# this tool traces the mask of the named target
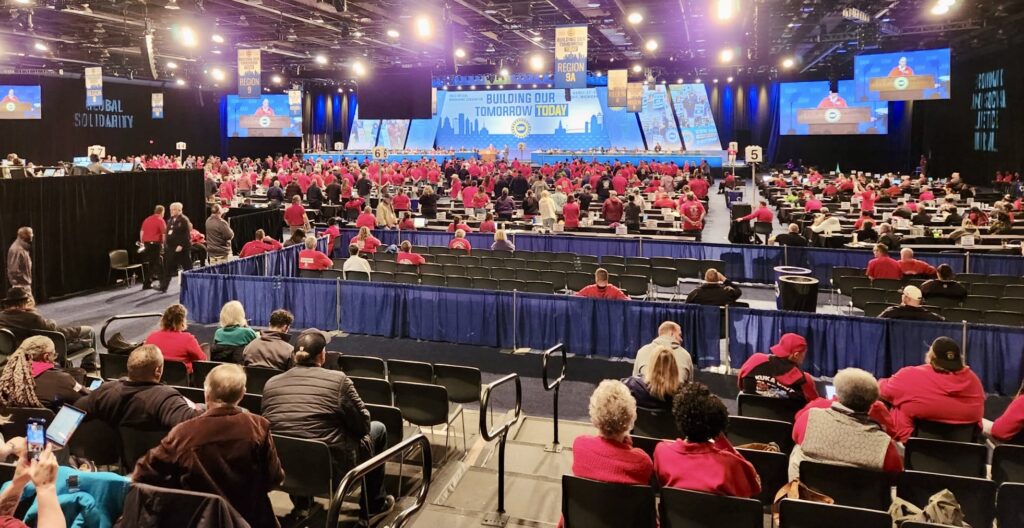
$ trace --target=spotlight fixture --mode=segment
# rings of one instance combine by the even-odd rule
[[[465,58],[467,54],[465,50],[462,48],[457,48],[454,52],[454,56],[457,58]]]
[[[724,63],[728,63],[732,61],[735,55],[734,49],[730,48],[723,48],[719,53],[719,58],[720,62]]]
[[[642,70],[642,66],[639,64],[637,64],[632,67],[632,71],[635,73],[640,73]]]
[[[658,42],[655,40],[651,39],[646,42],[645,46],[646,50],[652,52],[657,50],[659,46]]]
[[[676,82],[677,84],[681,84],[683,83],[683,79],[681,78],[677,78]]]
[[[325,55],[319,54],[317,55],[316,55],[314,59],[315,63],[320,65],[324,65],[328,64],[328,59]]]
[[[185,86],[186,83],[184,79],[179,78],[175,80],[175,84],[178,86]]]
[[[509,70],[506,68],[502,68],[499,73],[501,77],[506,77],[506,79],[509,75]]]
[[[644,19],[643,15],[638,12],[633,12],[628,15],[627,20],[630,24],[640,24]]]
[[[695,83],[701,83],[701,79],[699,77],[695,79]]]
[[[361,77],[366,74],[366,67],[361,61],[357,61],[352,64],[352,70],[355,75]]]
[[[782,60],[781,66],[785,69],[789,69],[795,66],[795,60],[791,57],[787,57]]]
[[[421,38],[428,38],[432,35],[433,31],[432,23],[429,17],[424,16],[420,16],[416,18],[415,24],[417,35]]]
[[[192,28],[185,26],[178,29],[178,39],[183,46],[188,47],[196,47],[198,44],[198,37],[196,33]]]
[[[224,43],[225,41],[224,37],[218,34],[215,34],[211,36],[211,40],[216,43],[221,44],[219,43]]]
[[[276,74],[271,77],[271,81],[275,84],[281,84],[283,80],[281,76]]]
[[[47,45],[41,41],[36,41],[34,44],[34,48],[35,50],[44,52],[49,51],[49,49]]]
[[[931,14],[938,16],[946,14],[950,11],[950,6],[939,3],[932,7],[931,11],[930,9]]]
[[[218,68],[214,68],[210,70],[210,74],[214,80],[218,81],[222,81],[226,78],[226,74],[222,69]]]
[[[544,58],[539,54],[535,54],[530,57],[529,62],[531,68],[535,71],[540,71],[544,68],[545,64]]]
[[[732,19],[736,14],[738,10],[738,0],[716,0],[716,13],[718,20],[723,21]]]
[[[732,76],[728,76],[730,77],[727,77],[726,82],[729,83],[733,82],[734,78]]]
[[[173,70],[178,68],[178,64],[176,62],[170,61],[166,63],[166,67],[169,69]]]
[[[713,83],[717,84],[720,81],[716,78],[714,78],[713,81]]]
[[[400,34],[397,30],[393,29],[389,29],[386,31],[386,35],[390,38],[397,39],[400,35]]]

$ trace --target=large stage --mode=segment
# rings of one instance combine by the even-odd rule
[[[596,153],[588,151],[563,151],[542,153],[538,151],[529,155],[530,163],[537,165],[563,163],[577,159],[612,164],[617,162],[637,165],[642,162],[673,163],[681,167],[688,162],[690,166],[695,166],[706,160],[711,167],[717,169],[728,166],[722,152],[672,153],[637,152],[627,153]],[[416,161],[427,159],[440,163],[450,158],[465,159],[479,158],[478,152],[456,152],[448,154],[430,153],[388,154],[385,159],[388,163],[395,162]],[[329,160],[335,163],[345,160],[364,162],[374,159],[373,152],[366,150],[351,150],[351,151],[303,154],[303,159],[312,161]],[[746,166],[741,160],[734,165],[738,168]]]
[[[456,152],[448,154],[430,154],[426,153],[416,154],[388,154],[385,159],[388,163],[395,162],[402,163],[406,161],[418,161],[424,159],[431,160],[440,163],[451,158],[464,159],[474,159],[478,157],[477,152]],[[315,161],[322,160],[328,160],[337,163],[344,159],[351,161],[365,162],[374,159],[373,152],[365,150],[354,150],[350,151],[325,153],[308,153],[303,155],[303,159]]]

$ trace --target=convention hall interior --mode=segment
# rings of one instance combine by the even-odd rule
[[[0,527],[381,528],[1024,528],[1024,0],[0,0],[0,448]]]

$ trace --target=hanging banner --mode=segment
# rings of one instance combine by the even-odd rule
[[[239,49],[237,53],[238,79],[238,94],[240,97],[249,98],[259,97],[261,92],[261,57],[259,49]]]
[[[554,88],[585,88],[587,84],[586,72],[587,62],[587,48],[588,28],[585,24],[581,26],[563,26],[555,28],[555,65]]]
[[[164,93],[152,93],[151,96],[152,119],[163,119],[164,115]]]
[[[643,84],[639,82],[632,83],[628,83],[627,92],[627,103],[626,107],[628,112],[641,112],[643,109]]]
[[[625,108],[627,105],[627,95],[628,73],[624,68],[617,70],[608,70],[608,104],[609,108],[616,109]]]
[[[434,116],[437,114],[437,88],[432,86],[431,91],[431,115]]]
[[[302,104],[302,94],[301,90],[288,90],[287,92],[290,116],[295,117],[301,116]]]
[[[84,71],[86,94],[86,107],[102,107],[104,102],[102,90],[102,67],[88,67]]]

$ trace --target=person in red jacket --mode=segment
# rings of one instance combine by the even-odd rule
[[[564,206],[562,211],[564,222],[564,230],[576,230],[579,226],[580,207],[575,195],[569,195]]]
[[[278,241],[266,235],[262,229],[258,229],[255,234],[255,239],[245,244],[238,257],[242,258],[261,254],[281,249],[283,248],[282,244]]]
[[[298,257],[298,265],[300,270],[323,270],[330,269],[334,262],[326,255],[316,249],[316,238],[313,236],[309,236],[304,240],[305,249],[301,250]]]
[[[899,263],[888,255],[888,246],[880,243],[875,245],[873,251],[875,258],[868,262],[866,275],[872,279],[890,279],[901,280],[903,276],[903,272]]]
[[[608,272],[603,268],[598,268],[595,272],[595,283],[582,288],[576,295],[578,296],[599,299],[629,300],[629,297],[621,290],[608,282],[609,278]]]
[[[405,264],[418,266],[427,263],[423,256],[413,252],[411,241],[406,240],[401,242],[400,250],[397,254],[396,261],[399,264]]]
[[[998,442],[1008,442],[1013,441],[1017,443],[1024,439],[1024,435],[1020,434],[1024,427],[1024,384],[1022,384],[1016,396],[1000,417],[993,422],[985,420],[983,428],[986,436]]]
[[[358,228],[374,229],[376,226],[376,218],[369,206],[366,206],[358,216],[354,225]]]
[[[157,345],[166,361],[175,361],[184,363],[187,371],[192,373],[192,361],[206,361],[207,357],[201,348],[195,336],[187,331],[187,310],[182,304],[173,304],[166,309],[160,319],[158,330],[150,334],[144,344]]]
[[[468,239],[465,238],[466,232],[462,229],[457,229],[454,234],[454,238],[449,242],[448,249],[455,249],[464,250],[467,255],[470,254],[472,247]]]
[[[303,228],[309,224],[309,220],[307,216],[304,208],[301,203],[301,197],[297,195],[292,197],[292,204],[284,210],[284,220],[291,230],[292,229]]]
[[[790,457],[789,480],[799,478],[799,464],[805,460],[897,473],[903,471],[903,463],[897,445],[878,422],[870,415],[876,404],[884,406],[877,401],[879,392],[878,383],[871,374],[861,369],[849,368],[838,371],[834,381],[838,400],[829,402],[827,406],[816,406],[800,413],[795,421],[792,435],[795,445]]]
[[[602,216],[608,224],[619,223],[623,217],[624,205],[618,197],[616,191],[611,191],[608,198],[605,201],[602,206]]]
[[[643,450],[632,447],[630,433],[636,420],[636,403],[626,386],[618,380],[603,380],[595,390],[589,399],[589,411],[591,422],[598,431],[598,436],[582,435],[574,439],[572,471],[575,476],[609,483],[647,485],[654,469],[651,459]]]
[[[800,368],[806,357],[807,345],[806,339],[796,333],[787,333],[782,335],[778,343],[770,348],[772,354],[754,353],[741,367],[738,376],[738,387],[745,393],[780,398],[799,399],[809,402],[819,398],[813,378],[807,373],[803,372]]]
[[[657,445],[654,456],[655,473],[662,486],[736,497],[753,497],[761,493],[761,484],[759,476],[753,465],[735,450],[724,434],[728,419],[728,411],[723,403],[703,383],[693,382],[684,385],[674,399],[673,412],[676,424],[683,437],[671,442],[663,442]]]
[[[903,248],[900,252],[900,257],[899,265],[903,275],[908,276],[935,278],[937,274],[936,268],[925,262],[914,258],[914,251],[910,248]]]
[[[686,195],[686,201],[680,205],[679,211],[683,219],[682,226],[687,235],[695,236],[696,240],[700,242],[702,231],[704,226],[703,221],[706,215],[706,211],[703,205],[692,192]]]
[[[759,207],[751,213],[736,220],[738,222],[742,221],[744,222],[753,219],[757,222],[770,223],[773,221],[774,215],[766,201],[759,201]]]
[[[915,420],[925,420],[951,424],[981,424],[984,412],[984,389],[977,375],[964,363],[959,344],[951,338],[943,336],[934,340],[928,351],[923,365],[901,368],[894,376],[879,381],[881,398],[892,405],[892,414],[897,430],[897,439],[902,442],[911,436],[915,428]]]

